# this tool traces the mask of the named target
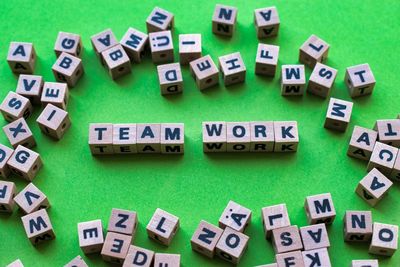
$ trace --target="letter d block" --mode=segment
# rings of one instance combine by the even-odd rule
[[[21,219],[26,233],[28,238],[34,246],[41,242],[54,239],[55,235],[50,219],[45,209],[42,209],[24,216]]]
[[[123,264],[123,267],[150,267],[153,261],[154,257],[154,251],[149,250],[139,247],[132,245],[129,248],[127,255]]]
[[[85,254],[96,253],[100,252],[102,249],[104,241],[102,224],[101,220],[94,220],[92,221],[82,222],[77,224],[78,231],[79,245],[82,250]]]
[[[356,193],[369,204],[374,207],[387,193],[390,188],[393,184],[390,180],[385,177],[381,172],[374,168],[360,181],[356,189]]]
[[[299,136],[297,122],[295,121],[279,121],[273,123],[274,125],[275,144],[274,148],[274,152],[296,152],[298,147],[299,141]]]
[[[113,152],[113,125],[108,123],[100,124],[95,123],[91,123],[89,126],[89,145],[92,155],[99,155],[112,154]]]
[[[11,172],[9,167],[7,163],[9,159],[12,155],[14,151],[14,150],[8,147],[1,144],[0,145],[0,176],[4,177],[5,178],[9,177],[9,176]]]
[[[368,161],[370,158],[377,139],[377,132],[373,130],[365,128],[359,126],[355,126],[350,140],[349,147],[347,153],[348,156]]]
[[[0,106],[0,110],[2,114],[6,121],[11,122],[23,117],[24,118],[26,119],[32,114],[33,108],[28,98],[22,96],[13,92],[9,92],[5,98]]]
[[[157,208],[153,216],[149,222],[146,228],[149,237],[160,243],[164,245],[169,246],[179,227],[179,218],[161,209]]]
[[[306,83],[306,79],[305,74],[304,65],[282,65],[281,74],[281,95],[286,96],[298,96],[303,95]]]
[[[215,247],[223,232],[223,230],[207,222],[202,220],[198,226],[191,239],[191,244],[192,250],[196,251],[210,258],[213,258],[215,253]]]
[[[16,192],[16,187],[14,183],[13,182],[1,181],[0,179],[0,213],[12,213],[15,205],[14,199]]]
[[[177,124],[169,123],[164,123],[162,124],[161,125],[161,153],[164,154],[183,154],[184,152],[184,124],[182,123],[175,123]]]
[[[158,75],[161,93],[161,95],[174,94],[181,93],[183,90],[183,82],[181,70],[180,65],[179,63],[170,63],[172,64],[159,65],[157,68]]]
[[[341,132],[345,132],[350,121],[352,112],[353,104],[352,102],[342,100],[334,98],[331,98],[328,107],[324,126],[325,128]]]
[[[51,104],[48,104],[41,113],[36,121],[38,123],[39,127],[43,133],[57,140],[59,140],[63,137],[65,133],[71,126],[71,122],[69,117],[68,112],[55,106]]]
[[[377,141],[375,144],[374,148],[367,167],[367,171],[369,171],[375,168],[377,169],[385,175],[389,177],[391,173],[395,163],[397,154],[399,153],[399,149],[396,148]]]
[[[336,212],[333,203],[332,198],[330,192],[325,194],[316,195],[312,196],[308,196],[305,201],[305,209],[307,217],[308,224],[320,224],[318,223],[332,224],[336,216]]]
[[[311,35],[303,44],[300,48],[299,53],[299,61],[303,63],[313,69],[317,62],[322,63],[327,59],[330,45],[325,42],[325,41],[314,35]]]
[[[63,32],[59,32],[55,43],[54,50],[57,57],[59,57],[62,53],[63,52],[67,53],[76,57],[80,57],[83,49],[82,42],[80,35],[72,33]]]
[[[113,263],[121,264],[123,263],[125,259],[132,241],[132,236],[112,232],[108,232],[105,239],[104,244],[102,248],[101,254],[104,261],[110,262]]]
[[[52,70],[56,81],[60,82],[67,83],[69,87],[74,87],[77,83],[84,73],[84,71],[81,59],[64,52],[58,57],[58,58],[52,67]]]
[[[12,72],[16,74],[32,74],[34,71],[36,59],[36,53],[34,47],[32,43],[18,42],[11,42],[9,48],[7,59],[9,65]]]
[[[227,150],[227,126],[226,122],[203,122],[202,126],[203,130],[203,150],[205,153],[214,152],[226,152]]]
[[[238,11],[236,7],[228,6],[221,5],[217,4],[214,10],[214,13],[212,19],[212,31],[214,34],[226,36],[232,36],[236,28],[237,16]]]
[[[19,145],[15,150],[7,164],[8,164],[12,172],[28,181],[32,181],[36,176],[43,164],[41,158],[39,154],[23,146]]]
[[[377,222],[373,224],[373,230],[372,241],[369,249],[369,253],[377,255],[391,256],[397,251],[398,247],[398,232],[399,230],[397,225],[383,224]]]
[[[102,52],[101,56],[104,59],[105,65],[111,78],[114,80],[127,74],[131,73],[131,63],[129,58],[122,46],[118,44]]]
[[[223,232],[216,246],[216,254],[223,259],[234,264],[238,264],[246,249],[249,241],[249,237],[244,234],[227,227]]]
[[[354,66],[346,68],[345,82],[348,88],[349,93],[352,98],[356,97],[372,94],[376,81],[374,76],[368,63],[359,65]]]

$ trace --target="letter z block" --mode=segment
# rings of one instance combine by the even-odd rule
[[[384,224],[376,222],[373,225],[373,230],[372,241],[369,248],[369,253],[377,255],[391,256],[397,251],[398,247],[398,232],[399,230],[397,225]]]
[[[157,208],[153,216],[150,220],[146,228],[149,237],[158,242],[164,245],[169,246],[179,227],[179,218],[161,209]]]
[[[39,154],[23,146],[19,145],[15,150],[11,157],[7,163],[13,173],[23,178],[28,181],[32,181],[36,176],[43,164],[41,158]]]
[[[11,42],[9,48],[7,57],[7,61],[12,72],[16,74],[33,74],[35,66],[36,58],[37,58],[36,53],[34,47],[32,43],[18,42]]]
[[[325,128],[341,132],[345,132],[347,128],[350,121],[352,112],[353,104],[352,102],[342,100],[334,98],[330,98],[325,121],[324,126]]]
[[[26,233],[28,238],[33,245],[36,245],[44,241],[51,240],[55,238],[55,234],[49,217],[45,208],[21,217],[22,222]]]
[[[388,179],[378,170],[374,168],[360,181],[356,189],[356,193],[369,204],[374,207],[387,193],[390,187],[394,184]]]
[[[102,223],[101,220],[95,220],[91,221],[83,222],[77,224],[78,231],[79,245],[82,250],[85,254],[97,253],[101,251],[104,243]]]
[[[307,217],[308,224],[320,224],[318,223],[332,224],[336,216],[336,213],[332,198],[330,193],[326,193],[324,194],[316,195],[312,196],[308,196],[305,201],[305,209]]]
[[[192,250],[196,251],[210,258],[214,257],[216,245],[222,234],[223,230],[207,222],[202,220],[198,226],[191,239],[191,244]]]
[[[69,87],[74,87],[83,75],[84,71],[81,59],[64,52],[58,57],[58,58],[52,67],[52,70],[56,81],[60,82],[67,83]]]
[[[160,87],[161,95],[175,94],[180,93],[183,91],[183,82],[181,69],[179,63],[173,63],[169,64],[166,64],[157,66],[157,69]]]

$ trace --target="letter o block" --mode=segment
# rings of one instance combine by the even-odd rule
[[[384,224],[380,223],[374,223],[373,228],[372,242],[369,249],[369,253],[377,255],[391,256],[397,251],[398,247],[398,232],[399,230],[397,225]]]
[[[238,264],[246,249],[248,244],[249,237],[242,233],[236,231],[228,227],[224,231],[216,246],[216,254],[223,259],[234,264]]]

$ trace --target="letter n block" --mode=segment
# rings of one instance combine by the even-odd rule
[[[77,224],[78,231],[79,245],[82,250],[85,254],[98,253],[102,250],[103,245],[104,241],[102,224],[101,220],[94,220],[92,221],[82,222]]]
[[[146,228],[149,237],[158,242],[164,245],[169,246],[179,227],[179,218],[161,209],[157,208],[153,216],[150,220]]]
[[[346,211],[344,218],[344,240],[352,242],[368,242],[371,240],[373,223],[371,211]]]
[[[391,256],[397,251],[398,247],[398,232],[399,230],[397,225],[385,224],[379,223],[377,222],[373,224],[373,231],[372,240],[369,249],[369,253],[377,255]]]
[[[305,204],[305,209],[307,217],[308,224],[320,224],[318,223],[332,224],[336,216],[336,213],[332,198],[330,193],[322,194],[311,196],[306,197]]]
[[[45,209],[42,209],[24,216],[21,219],[26,233],[28,238],[34,246],[44,241],[51,240],[55,238],[55,234],[49,217]]]
[[[212,19],[212,31],[214,34],[226,36],[232,36],[236,28],[237,16],[238,11],[236,7],[228,6],[221,5],[217,4],[214,10],[214,13]]]
[[[341,132],[345,132],[347,128],[350,121],[352,112],[353,104],[352,102],[342,100],[334,98],[331,98],[328,107],[324,126],[325,128]]]
[[[215,253],[215,247],[223,232],[223,230],[207,222],[202,220],[198,226],[191,239],[191,244],[192,250],[196,251],[210,258],[213,258]]]

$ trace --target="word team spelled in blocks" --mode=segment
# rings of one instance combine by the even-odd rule
[[[379,267],[379,263],[378,260],[352,260],[352,264],[351,267]]]
[[[380,171],[374,168],[360,181],[356,189],[356,193],[369,204],[374,207],[387,193],[393,184],[390,180],[383,175]]]
[[[256,57],[255,72],[255,74],[260,75],[262,75],[270,77],[274,77],[275,75],[278,63],[279,51],[279,46],[259,43],[258,45]]]
[[[123,264],[123,267],[151,267],[153,262],[155,252],[153,251],[132,245],[131,245],[126,256],[125,260]]]
[[[16,89],[16,93],[29,99],[32,104],[41,104],[40,100],[43,86],[44,82],[42,76],[21,74],[22,75],[19,75],[18,81]]]
[[[39,116],[36,121],[38,123],[39,127],[43,133],[57,140],[59,140],[64,136],[65,132],[69,129],[71,125],[71,121],[69,117],[68,112],[51,104],[47,104]]]
[[[126,53],[132,62],[139,63],[141,62],[143,57],[145,53],[146,46],[148,45],[148,35],[142,32],[130,27],[122,38],[120,42]]]
[[[374,168],[378,169],[382,173],[387,176],[391,176],[390,175],[394,167],[394,165],[396,161],[396,157],[400,150],[394,147],[377,141],[372,152],[367,168],[368,172]]]
[[[323,223],[319,224],[317,224],[301,227],[300,226],[300,231],[302,242],[303,242],[304,250],[308,251],[309,250],[313,250],[323,248],[328,248],[330,247],[330,243],[328,234],[326,229],[326,225]]]
[[[254,22],[256,29],[258,38],[264,38],[273,37],[277,35],[278,35],[279,30],[280,22],[279,16],[276,7],[265,7],[267,8],[262,8],[254,10]]]
[[[179,48],[180,64],[185,65],[189,64],[192,61],[201,57],[202,55],[202,49],[201,34],[180,34],[179,37]]]
[[[88,267],[88,266],[82,258],[81,256],[77,256],[65,265],[63,266],[66,267]]]
[[[147,30],[150,34],[150,32],[155,32],[168,30],[172,30],[174,25],[174,15],[166,10],[163,9],[158,7],[155,7],[152,11],[148,17],[146,21]]]
[[[42,105],[44,106],[48,104],[52,104],[55,106],[64,110],[68,109],[67,108],[68,103],[69,99],[69,92],[68,85],[65,83],[45,82],[43,88],[41,99]]]
[[[103,51],[101,55],[105,63],[106,69],[107,69],[110,76],[114,80],[127,74],[131,73],[131,63],[129,58],[123,47],[119,44],[118,44],[114,46],[104,51]]]
[[[134,236],[138,225],[137,213],[133,211],[127,210],[117,209],[113,208],[111,214],[107,230],[109,232],[113,232],[127,235]]]
[[[28,238],[33,245],[36,245],[44,241],[51,240],[55,238],[55,234],[49,217],[45,209],[42,209],[35,212],[26,215],[21,218],[24,228]]]
[[[274,123],[271,121],[259,121],[255,122],[250,122],[250,152],[273,152],[275,143],[274,127]]]
[[[161,95],[174,94],[181,93],[183,90],[183,80],[182,75],[181,68],[179,63],[169,63],[171,64],[158,65],[157,68],[158,75],[161,93]]]
[[[2,114],[6,121],[11,122],[23,117],[23,118],[27,119],[32,113],[33,109],[32,105],[28,98],[25,97],[20,95],[13,92],[9,92],[3,101],[0,106],[0,110]]]
[[[216,226],[207,222],[202,220],[198,226],[191,239],[191,246],[193,250],[198,252],[210,258],[213,258],[215,254],[215,250],[217,243],[221,236],[223,232],[223,230]]]
[[[166,63],[170,63],[174,61],[174,53],[173,42],[172,38],[171,31],[163,31],[159,32],[155,32],[149,33],[149,41],[152,59],[153,63],[158,64]]]
[[[330,98],[325,121],[324,126],[325,128],[341,132],[345,132],[350,121],[352,112],[353,104],[352,102],[342,100],[334,98]]]
[[[104,241],[102,224],[101,220],[94,220],[92,221],[82,222],[77,224],[78,231],[79,245],[82,250],[85,254],[97,253],[101,251],[103,246]]]
[[[305,267],[303,259],[302,253],[299,249],[298,251],[294,251],[285,253],[276,254],[275,258],[277,265],[277,267]]]
[[[236,7],[226,6],[217,4],[214,10],[214,13],[212,19],[212,31],[214,34],[226,36],[232,36],[236,28],[237,16],[238,11]]]
[[[325,98],[329,96],[333,85],[337,75],[337,70],[328,66],[318,62],[315,66],[311,74],[308,84],[307,91],[312,94]]]
[[[375,222],[373,225],[373,231],[372,240],[369,249],[369,253],[377,255],[391,256],[397,251],[398,247],[398,235],[399,229],[397,225],[384,224]]]
[[[58,58],[63,52],[67,53],[76,57],[80,57],[83,49],[82,42],[80,35],[72,33],[63,32],[59,32],[55,43],[54,50]]]
[[[24,118],[20,118],[3,127],[3,130],[11,145],[15,148],[19,145],[22,145],[28,148],[31,148],[36,146],[36,142],[34,137],[27,123]]]
[[[97,56],[101,58],[102,65],[104,60],[101,56],[102,52],[118,44],[118,42],[114,34],[111,29],[107,29],[103,31],[96,34],[91,37],[91,42],[94,50]]]
[[[306,80],[304,68],[304,65],[282,65],[281,82],[281,95],[286,96],[296,96],[303,95],[305,86],[306,84]]]
[[[391,120],[377,120],[374,126],[374,130],[378,132],[378,138],[379,142],[392,146],[399,148],[400,146],[400,120],[398,119],[395,119]]]
[[[8,52],[7,61],[12,72],[16,74],[33,74],[35,66],[36,58],[36,53],[34,47],[32,43],[18,42],[11,42],[9,48]]]
[[[64,52],[62,52],[60,56],[57,59],[57,60],[52,67],[52,70],[55,77],[56,81],[60,82],[67,83],[69,87],[74,87],[83,75],[84,71],[81,59]]]
[[[34,184],[30,183],[20,192],[15,196],[14,200],[15,202],[22,211],[26,214],[28,214],[36,211],[42,209],[47,209],[51,206],[46,195],[40,190]]]
[[[320,249],[305,251],[302,252],[302,253],[304,264],[305,267],[331,267],[331,263],[327,248],[322,248]]]
[[[223,259],[234,264],[238,264],[246,249],[248,245],[249,237],[242,233],[234,230],[229,227],[226,227],[223,232],[216,246],[216,254]]]
[[[272,243],[276,254],[282,253],[299,250],[302,250],[303,248],[302,240],[301,239],[299,230],[297,226],[286,226],[288,227],[283,227],[272,230]]]
[[[0,176],[5,177],[3,178],[8,178],[11,173],[11,171],[7,163],[10,158],[14,152],[14,150],[8,147],[1,144],[0,145]]]
[[[132,236],[113,232],[108,232],[104,241],[104,243],[101,251],[101,255],[104,260],[113,263],[122,264],[125,259],[132,241]]]
[[[211,57],[207,55],[200,58],[190,62],[190,70],[192,75],[195,79],[196,84],[199,90],[203,90],[219,84],[219,71]]]
[[[368,161],[372,154],[378,135],[376,131],[358,126],[355,126],[351,137],[347,154],[352,157]]]
[[[369,64],[362,64],[360,65],[353,66],[346,69],[345,82],[348,88],[349,93],[351,97],[357,97],[372,94],[376,81]]]
[[[159,253],[155,253],[154,260],[154,266],[165,267],[180,267],[180,260],[181,256],[178,254],[173,254]]]
[[[15,204],[14,198],[16,193],[16,187],[14,183],[12,182],[4,181],[0,180],[0,213],[12,213],[14,208]]]
[[[246,68],[242,59],[240,52],[235,52],[237,53],[234,53],[219,57],[219,66],[225,86],[234,85],[232,84],[242,83],[245,81],[246,75]]]
[[[262,220],[264,228],[265,237],[269,239],[271,237],[272,231],[273,230],[279,228],[290,226],[290,219],[287,210],[286,204],[280,204],[278,205],[270,206],[262,208]]]
[[[308,224],[320,224],[318,223],[332,224],[336,216],[336,212],[330,192],[325,194],[321,194],[307,197],[304,204],[307,217]]]
[[[372,236],[372,230],[373,224],[372,215],[371,211],[346,211],[344,218],[344,240],[354,242],[367,242],[371,240]]]
[[[299,59],[299,61],[313,69],[317,62],[322,63],[327,59],[330,45],[326,43],[326,42],[315,35],[311,35],[303,44],[300,48]]]
[[[247,208],[233,201],[229,201],[227,206],[224,210],[219,220],[219,225],[223,230],[227,227],[229,227],[239,232],[244,232],[245,228],[250,224],[252,212]]]
[[[153,216],[150,220],[146,228],[149,237],[155,240],[164,245],[169,246],[179,227],[179,218],[161,209],[157,208]]]
[[[14,152],[7,163],[13,173],[23,178],[28,181],[32,181],[36,176],[43,164],[41,158],[39,154],[23,146],[19,145]]]
[[[295,121],[277,121],[279,122],[274,122],[274,131],[275,139],[274,152],[296,152],[298,147],[299,141],[299,136],[297,122]]]

